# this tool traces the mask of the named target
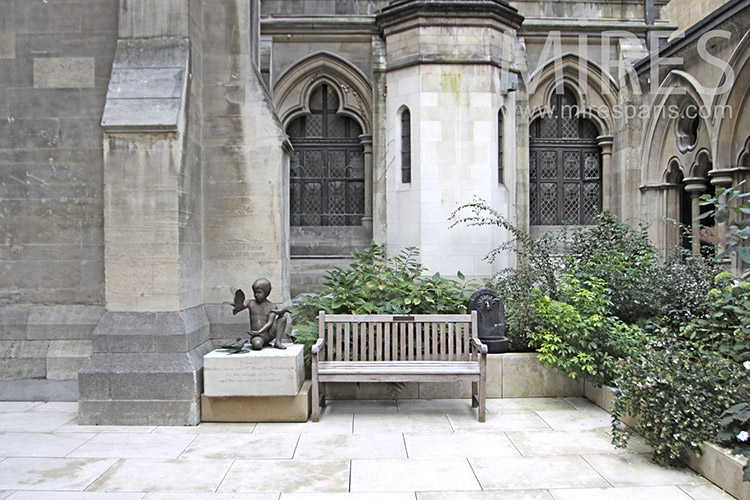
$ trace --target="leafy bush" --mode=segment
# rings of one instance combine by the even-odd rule
[[[554,300],[538,293],[534,300],[534,305],[541,320],[541,327],[530,335],[538,349],[538,357],[542,363],[556,367],[560,372],[573,378],[583,377],[596,385],[611,385],[616,377],[618,360],[633,354],[642,343],[643,334],[637,327],[629,326],[611,314],[610,309],[612,304],[606,293],[603,280],[591,277],[584,283],[569,277],[561,283],[561,295],[563,302]]]
[[[566,261],[566,272],[583,282],[591,276],[605,281],[612,304],[612,312],[623,321],[634,324],[657,315],[659,304],[655,302],[655,294],[659,287],[654,285],[658,278],[658,252],[648,239],[646,228],[642,226],[637,230],[619,220],[612,212],[606,211],[597,216],[596,226],[574,229]]]
[[[656,292],[655,301],[658,305],[658,316],[651,318],[651,322],[656,326],[655,330],[665,327],[672,332],[676,332],[696,318],[707,318],[710,312],[710,305],[707,300],[708,294],[714,283],[714,278],[720,271],[720,264],[713,259],[706,259],[695,255],[689,250],[679,247],[675,247],[670,252],[666,260],[656,272],[655,286]]]
[[[689,339],[709,345],[721,355],[738,363],[743,363],[750,360],[750,282],[746,281],[735,284],[730,273],[723,273],[717,276],[717,284],[725,283],[723,287],[710,290],[708,297],[711,313],[707,318],[696,318],[684,329],[684,335]]]
[[[723,414],[719,422],[720,429],[716,437],[716,441],[720,444],[732,450],[732,453],[744,456],[750,459],[750,402],[746,401],[737,404],[727,409]],[[743,481],[750,481],[750,461],[744,467]]]
[[[322,310],[329,314],[457,314],[466,312],[468,299],[465,292],[471,282],[461,282],[441,277],[439,273],[429,276],[422,274],[427,271],[418,261],[419,251],[415,248],[406,248],[396,256],[388,258],[385,246],[372,243],[369,247],[355,250],[352,254],[354,261],[347,269],[335,268],[327,273],[324,283],[326,290],[319,295],[307,297],[303,302],[292,309],[295,319],[295,342],[305,344],[305,355],[309,363],[309,350],[318,337],[317,314]],[[458,271],[458,279],[464,281],[464,276]]]
[[[699,444],[715,437],[719,427],[719,419],[723,412],[737,402],[742,382],[746,376],[738,365],[695,343],[668,337],[660,339],[653,339],[639,355],[624,359],[620,368],[620,378],[615,382],[618,389],[613,404],[613,443],[619,447],[625,447],[630,433],[621,423],[624,415],[638,415],[639,419],[634,431],[642,435],[653,449],[653,460],[657,463],[667,465],[678,465],[680,456],[687,451],[700,452]]]
[[[558,280],[563,268],[563,261],[560,256],[564,243],[561,236],[547,234],[538,239],[534,239],[527,233],[519,229],[483,200],[475,198],[473,202],[459,207],[451,216],[454,225],[461,223],[470,226],[495,226],[507,231],[509,238],[486,256],[485,261],[494,262],[498,255],[511,252],[516,255],[517,264],[516,268],[506,268],[487,280],[487,286],[497,291],[506,306],[506,336],[510,339],[510,351],[528,351],[533,349],[530,345],[530,335],[539,327],[539,321],[532,303],[532,290],[536,289],[555,300],[558,295]]]
[[[746,200],[750,193],[742,193],[744,180],[736,186],[728,188],[717,188],[713,196],[706,194],[701,196],[701,206],[710,206],[714,208],[702,214],[697,219],[713,218],[716,223],[727,223],[729,230],[726,236],[726,249],[716,257],[721,258],[735,252],[742,261],[750,264],[750,218],[747,217],[750,212],[750,205]],[[730,220],[733,214],[735,218]]]

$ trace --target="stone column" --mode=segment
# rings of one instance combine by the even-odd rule
[[[360,142],[364,150],[364,216],[362,219],[362,226],[369,231],[372,231],[373,227],[373,149],[373,136],[365,134],[359,136]]]
[[[598,145],[601,149],[602,159],[601,172],[602,170],[602,203],[601,208],[606,209],[613,210],[613,202],[611,193],[612,185],[611,159],[613,143],[613,137],[610,135],[597,137],[597,141]]]
[[[730,188],[734,181],[732,174],[719,169],[720,170],[712,170],[708,172],[711,179],[710,181],[712,185],[718,188]],[[725,240],[728,227],[728,222],[722,222],[720,223],[716,223],[717,228],[718,246],[718,253],[722,252],[726,249]],[[727,202],[726,196],[722,194],[719,198],[719,202],[723,204]]]
[[[692,210],[691,214],[692,228],[692,252],[696,255],[700,255],[700,221],[696,219],[701,215],[699,203],[700,202],[699,198],[707,189],[707,183],[705,178],[685,178],[684,180],[685,186],[685,190],[691,195],[691,204]]]

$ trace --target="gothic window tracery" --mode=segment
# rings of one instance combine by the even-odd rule
[[[598,129],[591,120],[579,117],[576,98],[571,89],[565,88],[563,92],[553,94],[550,113],[535,120],[530,127],[529,168],[529,179],[530,225],[543,225],[593,224],[595,216],[602,210],[602,169],[601,150],[597,143]]]
[[[294,150],[291,155],[290,180],[290,213],[292,226],[341,226],[360,225],[364,214],[364,151],[359,139],[363,131],[354,119],[336,113],[339,107],[338,95],[330,85],[323,84],[313,90],[309,99],[309,113],[296,119],[289,124],[287,131]]]

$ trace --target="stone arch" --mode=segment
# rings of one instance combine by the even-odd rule
[[[727,81],[727,72],[720,81],[719,87],[731,84],[729,91],[717,93],[712,102],[713,121],[715,125],[715,131],[712,150],[716,151],[715,162],[717,169],[730,169],[740,166],[750,166],[750,159],[747,155],[750,138],[747,134],[750,129],[750,95],[747,84],[750,79],[750,31],[743,36],[727,62],[732,71],[733,81]]]
[[[641,150],[642,180],[645,185],[656,184],[662,181],[664,165],[668,165],[673,157],[679,158],[681,166],[694,165],[699,151],[705,150],[710,153],[711,137],[709,123],[702,110],[707,110],[707,97],[702,91],[702,87],[692,75],[680,70],[673,70],[663,81],[651,108],[652,112],[645,124]],[[698,113],[699,124],[693,144],[686,148],[678,148],[678,122],[682,110],[686,109],[686,105],[691,105]]]
[[[535,91],[529,94],[529,106],[532,111],[530,121],[545,113],[549,113],[549,104],[551,96],[561,85],[565,86],[575,93],[579,106],[579,116],[592,120],[597,126],[602,136],[611,136],[615,130],[614,111],[618,101],[619,88],[614,77],[595,62],[576,53],[567,52],[549,60],[540,68],[530,75],[528,88]],[[562,70],[562,82],[556,78],[556,72]]]
[[[299,60],[280,76],[274,87],[274,101],[276,109],[285,129],[292,120],[310,112],[309,107],[309,100],[311,92],[323,83],[327,84],[337,93],[339,100],[338,113],[356,120],[362,129],[364,135],[372,135],[372,86],[365,74],[346,59],[327,51],[317,51]]]

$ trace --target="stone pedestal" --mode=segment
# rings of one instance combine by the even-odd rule
[[[204,356],[204,392],[202,396],[201,421],[226,422],[306,422],[309,415],[311,385],[309,381],[305,382],[303,346],[296,344],[285,344],[288,349],[282,350],[267,347],[259,351],[235,353],[221,349],[212,351]]]
[[[291,396],[228,397],[210,397],[204,394],[201,401],[201,420],[205,422],[306,422],[308,418],[311,399],[311,383],[308,379],[303,384],[298,394]]]
[[[252,351],[232,354],[227,350],[215,350],[204,356],[204,394],[209,397],[266,396],[297,396],[304,380],[303,346],[298,344],[286,344],[287,349],[283,350],[267,347],[259,351]]]

